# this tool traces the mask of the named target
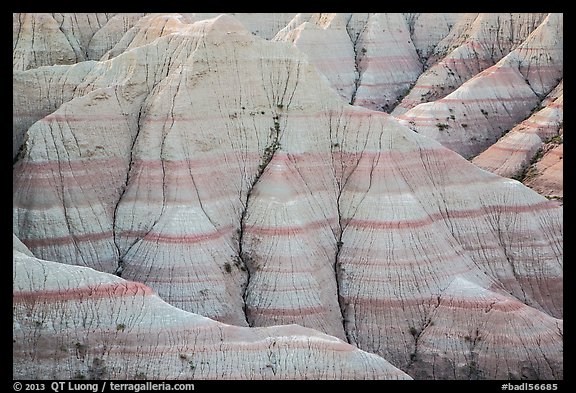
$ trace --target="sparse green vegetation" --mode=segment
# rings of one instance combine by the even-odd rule
[[[147,374],[141,371],[140,371],[136,373],[134,377],[135,380],[147,380]]]
[[[480,371],[478,365],[476,361],[473,360],[468,363],[467,362],[468,372],[468,378],[471,380],[475,380],[479,379],[480,375]]]
[[[89,379],[94,380],[100,380],[105,379],[108,374],[105,360],[96,356],[88,369],[89,375]]]
[[[86,378],[86,376],[82,373],[78,371],[77,371],[72,378],[74,380],[85,380]]]
[[[447,124],[443,123],[437,123],[436,125],[439,130],[442,131],[446,130],[447,129],[451,127]]]
[[[546,143],[559,144],[563,143],[563,136],[564,135],[560,134],[550,138],[543,142]]]
[[[563,197],[556,195],[543,195],[549,200],[558,200],[562,201],[563,199]]]

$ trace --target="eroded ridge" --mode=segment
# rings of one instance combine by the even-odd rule
[[[563,208],[519,183],[479,169],[447,145],[466,156],[481,150],[486,143],[473,140],[476,131],[496,140],[500,125],[531,121],[530,107],[544,108],[533,115],[556,115],[563,100],[557,79],[563,67],[552,54],[561,52],[557,32],[562,17],[546,14],[521,43],[499,48],[493,64],[441,99],[412,108],[397,119],[377,107],[360,107],[360,98],[370,96],[367,81],[384,72],[385,32],[397,28],[394,41],[403,40],[399,57],[421,65],[433,58],[433,48],[445,35],[456,35],[469,30],[449,17],[440,31],[423,34],[431,20],[418,15],[271,15],[291,23],[274,37],[268,25],[265,40],[254,33],[259,25],[252,16],[159,14],[141,17],[100,60],[14,71],[14,86],[23,91],[15,106],[29,101],[31,109],[14,111],[21,136],[15,137],[13,231],[38,259],[62,272],[51,276],[56,288],[67,287],[58,277],[96,269],[109,281],[143,294],[128,302],[165,301],[156,311],[183,315],[201,314],[249,341],[264,331],[292,329],[315,338],[310,329],[328,334],[343,351],[360,349],[380,356],[415,378],[448,379],[561,379],[563,374],[562,346],[563,288]],[[174,335],[158,334],[168,352],[181,341],[184,349],[160,371],[175,377],[216,376],[237,360],[193,359],[188,336],[175,327]],[[258,378],[350,375],[323,364],[311,371],[286,372],[271,340],[262,372],[250,367],[247,375]],[[346,67],[346,78],[308,53],[326,30]],[[35,333],[19,321],[15,328],[22,336],[18,354],[24,366],[41,358]],[[74,336],[79,356],[88,360],[81,374],[103,375],[104,363],[89,357],[82,338]],[[26,282],[26,274],[18,276],[19,285],[31,285],[25,298],[53,313],[40,288]],[[118,336],[130,325],[118,319],[127,308],[122,302],[107,329]],[[364,359],[352,373],[358,378],[383,369]],[[405,93],[416,79],[402,72],[389,75]],[[71,307],[60,319],[85,320],[91,309]],[[147,370],[125,367],[116,375],[134,379],[139,372],[162,377],[140,363]],[[122,341],[118,356],[158,349],[131,345]],[[439,141],[419,135],[435,129],[446,134]],[[29,366],[39,375],[51,376],[47,365]],[[70,367],[53,375],[66,376],[79,365],[69,358]],[[211,345],[207,336],[199,335],[193,345]],[[302,343],[302,356],[315,352],[305,339]],[[56,341],[70,333],[53,328]],[[51,92],[45,102],[34,92]],[[72,298],[58,305],[68,309]],[[467,115],[478,121],[464,124]],[[530,54],[543,54],[537,62]],[[274,326],[296,324],[304,328]]]

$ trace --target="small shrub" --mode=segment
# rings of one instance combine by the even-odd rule
[[[125,324],[121,323],[119,324],[117,324],[116,329],[117,331],[121,331],[123,332],[125,330],[126,326]]]
[[[78,371],[79,372],[76,372],[72,379],[75,380],[85,380],[86,378],[86,376],[82,373]]]
[[[137,372],[134,377],[135,380],[147,380],[147,374],[143,372],[139,371],[141,372]]]
[[[94,357],[92,364],[88,369],[89,375],[89,379],[94,380],[100,380],[105,379],[108,374],[105,360],[97,357],[95,359]]]
[[[447,124],[443,123],[437,123],[436,125],[440,131],[443,131],[451,127]]]
[[[227,262],[224,265],[225,270],[227,273],[231,273],[232,269],[231,264]]]
[[[563,135],[561,134],[552,137],[545,141],[543,142],[546,143],[550,143],[559,144],[563,142]]]

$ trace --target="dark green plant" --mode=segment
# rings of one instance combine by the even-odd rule
[[[440,131],[443,131],[451,127],[447,124],[443,123],[437,123],[436,125]]]

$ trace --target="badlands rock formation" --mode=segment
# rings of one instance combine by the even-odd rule
[[[333,337],[295,325],[258,328],[239,327],[223,324],[171,306],[158,297],[149,287],[88,268],[76,267],[34,258],[15,246],[13,263],[14,307],[13,362],[15,379],[52,379],[56,380],[87,379],[281,379],[288,378],[313,379],[411,379],[408,375],[394,367],[380,357],[366,352]]]
[[[91,36],[99,37],[101,59],[76,58],[69,64],[20,66],[37,51],[28,34],[52,34],[52,25],[16,36],[16,23],[48,16],[15,14],[14,107],[13,232],[32,255],[15,239],[14,284],[15,377],[68,378],[76,373],[107,378],[407,378],[438,379],[563,379],[563,207],[517,182],[486,171],[465,159],[490,145],[480,137],[495,142],[503,128],[544,118],[554,123],[562,104],[562,15],[520,15],[519,39],[498,47],[502,58],[438,101],[417,105],[396,118],[386,113],[421,75],[424,58],[433,59],[436,44],[451,34],[465,34],[490,16],[370,15],[244,15],[156,14],[148,15],[115,15]],[[529,178],[545,187],[558,178],[557,150],[551,148]],[[73,332],[64,327],[85,320],[102,333],[92,338],[88,327]],[[85,49],[87,29],[68,28]],[[437,120],[450,122],[447,138],[434,130]],[[158,351],[175,354],[156,371]],[[43,57],[66,50],[55,41]],[[293,357],[281,356],[269,348],[273,342]],[[58,365],[37,360],[62,355]],[[106,310],[100,320],[92,318],[93,309]],[[208,355],[220,336],[222,350]],[[159,328],[168,324],[170,335]]]
[[[481,167],[503,176],[512,177],[523,180],[527,185],[548,197],[562,197],[562,157],[563,148],[562,144],[563,132],[563,81],[542,102],[543,108],[534,112],[531,116],[517,125],[494,144],[473,159],[472,162]]]
[[[422,53],[425,71],[419,77],[414,86],[398,105],[393,112],[397,116],[423,102],[429,102],[445,96],[458,88],[464,82],[494,64],[524,42],[533,30],[539,26],[547,14],[513,13],[507,14],[492,13],[488,14],[466,14],[456,19],[453,27],[432,49]]]

